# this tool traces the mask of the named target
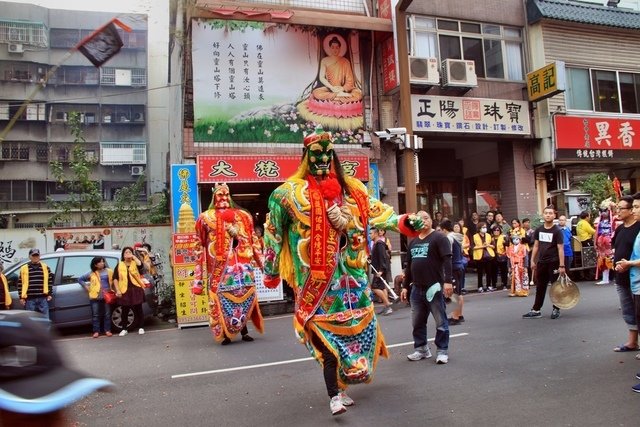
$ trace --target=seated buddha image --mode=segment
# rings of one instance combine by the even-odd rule
[[[326,128],[348,129],[355,129],[363,126],[363,97],[360,85],[354,73],[351,61],[345,57],[349,49],[345,39],[339,34],[330,34],[324,38],[322,45],[325,55],[320,61],[318,74],[316,79],[305,92],[310,92],[298,105],[299,112],[305,119],[321,124]]]

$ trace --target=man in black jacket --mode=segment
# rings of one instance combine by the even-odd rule
[[[377,313],[380,315],[390,315],[393,311],[388,295],[388,291],[383,281],[387,279],[390,268],[390,260],[387,253],[387,246],[385,241],[381,237],[379,230],[373,228],[370,232],[370,236],[373,243],[371,254],[371,265],[373,268],[373,276],[371,284],[371,287],[376,296],[381,300],[385,307]]]

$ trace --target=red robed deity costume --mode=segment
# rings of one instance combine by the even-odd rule
[[[228,186],[222,183],[213,189],[213,198],[210,207],[198,217],[195,227],[201,247],[201,252],[195,272],[193,292],[197,294],[202,291],[203,277],[206,277],[207,288],[209,295],[210,315],[210,326],[215,340],[227,345],[236,334],[241,333],[244,341],[252,341],[247,332],[246,324],[250,318],[258,332],[263,333],[263,319],[259,308],[255,284],[255,270],[263,267],[263,259],[260,242],[254,232],[253,220],[251,214],[244,210],[236,207],[231,199]]]

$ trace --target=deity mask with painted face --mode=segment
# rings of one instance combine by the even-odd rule
[[[213,189],[213,199],[212,203],[216,209],[225,209],[231,207],[230,200],[230,192],[228,186],[225,184],[216,185]]]
[[[307,150],[307,160],[310,173],[315,176],[328,176],[330,172],[332,159],[334,155],[332,137],[329,132],[324,132],[320,127],[316,132],[304,138],[304,145]]]

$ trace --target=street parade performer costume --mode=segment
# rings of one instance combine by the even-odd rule
[[[209,293],[210,317],[210,325],[214,339],[224,345],[229,344],[234,336],[241,332],[243,341],[254,341],[248,334],[247,323],[250,318],[257,330],[263,333],[263,319],[259,308],[255,284],[255,269],[263,267],[263,259],[260,244],[255,234],[252,216],[245,210],[236,207],[231,198],[228,185],[222,184],[214,186],[212,202],[208,209],[199,216],[195,225],[196,233],[202,248],[194,274],[193,293],[198,294],[202,292],[203,275],[207,277],[207,288]]]
[[[369,196],[365,186],[356,179],[345,175],[333,149],[332,135],[319,129],[305,138],[303,159],[296,173],[274,191],[268,202],[269,212],[265,226],[265,287],[276,287],[283,279],[296,293],[296,307],[293,321],[296,334],[299,339],[322,366],[333,415],[344,412],[353,402],[344,392],[348,384],[370,383],[379,356],[389,356],[375,315],[367,279],[367,225],[397,231],[412,230],[407,214],[399,217],[392,208]]]

